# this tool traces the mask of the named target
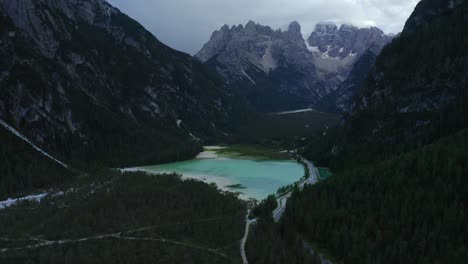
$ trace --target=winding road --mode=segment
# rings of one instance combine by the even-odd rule
[[[258,220],[256,219],[249,219],[250,212],[250,208],[247,212],[245,222],[246,220],[246,225],[244,235],[241,241],[240,250],[240,251],[242,258],[244,264],[248,264],[248,260],[246,255],[245,248],[246,242],[248,237],[249,229],[251,224],[256,222]]]
[[[299,188],[302,190],[305,185],[318,183],[319,177],[319,170],[315,167],[313,163],[307,160],[300,156],[301,162],[305,163],[308,171],[309,177],[299,183]],[[278,195],[276,197],[278,205],[276,209],[272,213],[275,222],[279,221],[286,208],[286,203],[292,194],[292,191],[287,192],[289,193]],[[249,219],[250,209],[247,212],[245,219],[246,223],[244,235],[241,241],[240,248],[240,252],[243,260],[243,264],[248,264],[248,260],[246,255],[245,248],[246,242],[248,237],[250,225],[258,220],[256,219]]]
[[[312,184],[310,185],[315,184],[318,182],[319,178],[319,174],[318,170],[314,165],[312,162],[307,160],[302,157],[300,157],[301,161],[306,164],[307,169],[309,173],[309,177],[301,182],[299,184],[299,188],[302,190],[305,185]],[[274,210],[272,214],[275,222],[278,222],[281,218],[281,217],[285,210],[287,201],[292,194],[292,191],[282,195],[278,195],[277,198],[278,207]]]

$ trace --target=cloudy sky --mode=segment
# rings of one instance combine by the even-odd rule
[[[198,52],[214,30],[219,28],[223,25],[244,24],[250,20],[276,28],[286,28],[290,22],[296,20],[301,24],[303,33],[308,36],[313,30],[316,23],[320,21],[330,21],[338,24],[349,23],[358,26],[376,26],[388,33],[396,33],[400,32],[412,11],[419,0],[107,0],[112,4],[128,15],[140,22],[163,42],[173,48],[192,54]]]

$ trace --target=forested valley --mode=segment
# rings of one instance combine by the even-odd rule
[[[179,175],[172,174],[160,175],[149,175],[142,173],[121,173],[117,171],[103,171],[82,178],[77,182],[54,192],[39,202],[27,201],[0,211],[0,225],[7,228],[0,229],[0,263],[208,263],[240,263],[239,242],[243,232],[246,204],[238,199],[235,194],[221,193],[215,186],[192,180],[181,180]]]

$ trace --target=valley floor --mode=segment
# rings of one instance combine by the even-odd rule
[[[0,231],[0,260],[12,261],[27,260],[52,255],[58,263],[70,254],[77,254],[82,251],[98,259],[103,256],[89,248],[97,246],[110,254],[120,246],[126,245],[130,250],[137,245],[145,250],[150,244],[159,244],[169,254],[173,254],[184,248],[187,252],[180,255],[181,259],[192,258],[210,262],[222,263],[238,260],[248,264],[248,255],[246,249],[251,227],[256,225],[258,219],[249,219],[250,209],[243,221],[241,217],[245,211],[245,202],[240,202],[233,193],[219,193],[217,188],[197,181],[207,182],[207,176],[201,177],[184,177],[182,182],[180,176],[168,175],[149,176],[145,173],[155,174],[155,171],[146,171],[141,168],[130,168],[117,171],[111,171],[90,175],[82,175],[86,180],[73,181],[62,186],[62,191],[56,188],[39,193],[0,201],[0,224],[11,226],[9,230]],[[278,149],[247,145],[236,145],[227,147],[209,146],[196,157],[206,159],[216,159],[223,155],[234,157],[241,155],[249,155],[264,159],[289,159],[291,155]],[[301,189],[310,184],[315,184],[320,178],[319,171],[312,162],[302,159],[308,177],[295,184]],[[277,195],[278,207],[272,211],[273,219],[278,222],[286,208],[286,202],[292,193],[292,189]],[[226,233],[215,235],[214,230],[225,224],[236,227]],[[172,203],[165,196],[179,199],[187,209],[178,206],[163,209]],[[213,205],[203,209],[204,213],[200,213],[200,209],[189,211],[208,201]],[[81,254],[74,260],[84,263],[95,263]],[[191,197],[190,192],[197,190],[204,197],[191,198],[187,200],[184,196]],[[231,190],[222,187],[228,183],[208,181],[227,191]],[[166,220],[156,217],[155,211],[164,212]],[[154,254],[145,254],[141,259],[153,259]],[[154,195],[166,202],[153,203]],[[63,253],[54,253],[56,249],[61,249]],[[135,221],[137,216],[145,221]],[[74,229],[67,229],[71,224]],[[225,211],[227,205],[231,210]]]

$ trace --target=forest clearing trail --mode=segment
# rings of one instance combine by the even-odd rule
[[[196,221],[174,223],[162,225],[158,225],[143,227],[135,229],[113,233],[72,239],[48,240],[35,237],[27,239],[20,239],[0,238],[0,241],[15,242],[33,241],[37,243],[20,247],[0,248],[0,253],[17,250],[26,250],[49,246],[65,244],[85,242],[88,241],[104,239],[138,240],[143,241],[151,241],[165,243],[180,246],[211,253],[223,258],[230,258],[226,254],[216,249],[200,246],[175,240],[158,237],[142,237],[128,236],[127,234],[150,230],[162,227],[189,224],[203,222],[218,221],[227,217],[210,217],[212,218],[200,219]]]
[[[258,220],[256,219],[249,219],[250,212],[250,208],[247,212],[245,222],[246,220],[246,225],[244,235],[241,241],[240,250],[243,262],[243,264],[248,264],[248,261],[245,250],[245,247],[247,240],[249,232],[249,229],[251,224],[256,222]]]

